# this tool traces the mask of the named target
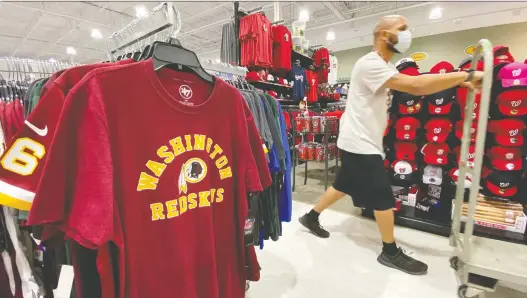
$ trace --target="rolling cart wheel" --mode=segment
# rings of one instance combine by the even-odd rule
[[[459,285],[458,292],[458,297],[461,298],[470,298],[466,296],[468,288],[468,286],[466,285],[461,285],[460,287]]]
[[[450,260],[450,264],[451,268],[452,268],[457,271],[459,268],[459,258],[457,257],[451,257]]]

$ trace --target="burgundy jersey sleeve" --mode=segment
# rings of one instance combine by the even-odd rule
[[[13,138],[11,142],[8,142],[8,148],[4,153],[0,161],[0,205],[3,205],[23,210],[29,210],[33,201],[36,189],[42,173],[43,161],[46,157],[48,148],[51,143],[64,98],[64,94],[60,88],[52,85],[41,99],[33,111]]]
[[[249,108],[245,102],[244,104],[244,108],[248,130],[248,136],[251,149],[251,155],[254,159],[257,169],[258,169],[259,183],[263,189],[253,189],[250,191],[261,191],[271,185],[272,181],[266,157],[266,153],[267,149],[257,129],[254,118]]]
[[[113,168],[106,125],[102,115],[103,108],[87,98],[97,98],[87,86],[83,84],[68,95],[58,123],[57,129],[37,192],[33,208],[30,213],[28,223],[32,225],[57,222],[64,222],[62,227],[67,235],[82,245],[91,248],[97,247],[111,240],[113,235]]]

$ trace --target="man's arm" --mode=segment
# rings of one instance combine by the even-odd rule
[[[428,95],[463,84],[467,79],[470,73],[463,71],[459,72],[456,72],[444,74],[426,74],[418,76],[410,76],[402,74],[396,74],[386,81],[383,86],[390,89],[415,95]],[[483,72],[479,71],[475,71],[471,82],[475,84],[479,84],[483,76]]]

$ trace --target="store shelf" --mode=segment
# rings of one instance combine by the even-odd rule
[[[248,83],[259,89],[266,90],[272,90],[278,93],[287,94],[291,92],[292,88],[291,86],[278,84],[264,81],[248,81]]]
[[[430,215],[425,217],[427,213],[422,212],[413,207],[403,205],[400,211],[396,213],[395,223],[398,225],[438,235],[446,237],[449,237],[451,224],[450,219],[446,220],[439,220]],[[523,234],[475,225],[474,228],[474,235],[481,237],[527,245],[527,235]],[[374,219],[373,211],[368,209],[362,209],[362,216]],[[461,230],[463,233],[465,223],[461,222]]]
[[[326,133],[327,132],[300,132],[302,133],[297,133],[298,136],[305,135],[313,134],[318,135],[325,135]],[[338,132],[336,131],[331,131],[327,133],[330,134],[328,135],[333,136],[338,135]]]
[[[294,63],[295,60],[300,60],[300,63],[303,68],[308,68],[309,66],[314,64],[314,59],[312,59],[312,58],[299,53],[292,50],[292,54],[291,59]]]

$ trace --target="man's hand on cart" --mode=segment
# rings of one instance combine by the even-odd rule
[[[470,89],[470,90],[479,89],[481,88],[482,81],[484,73],[483,71],[472,71],[473,74],[469,81],[464,82],[459,86],[464,87]]]

